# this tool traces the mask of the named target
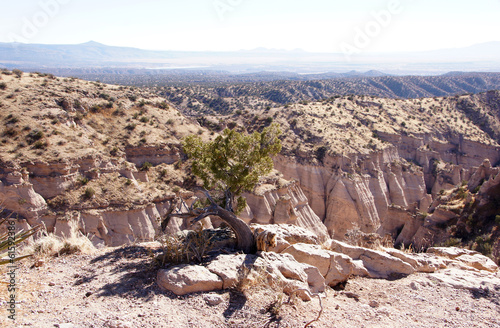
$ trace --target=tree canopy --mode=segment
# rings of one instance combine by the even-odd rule
[[[234,130],[226,129],[215,140],[208,142],[203,142],[199,136],[192,135],[185,138],[183,144],[184,151],[192,161],[192,172],[202,180],[205,189],[223,192],[224,206],[227,211],[237,212],[245,207],[246,203],[242,197],[238,197],[245,191],[252,191],[258,182],[260,177],[270,172],[273,168],[273,162],[271,156],[278,154],[281,149],[281,142],[279,138],[281,132],[277,124],[273,124],[259,132],[255,132],[251,134],[243,134]],[[234,208],[235,202],[238,207]]]

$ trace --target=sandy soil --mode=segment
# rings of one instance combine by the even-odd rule
[[[155,283],[156,269],[151,264],[151,251],[144,246],[137,245],[119,248],[105,248],[92,255],[72,255],[49,259],[40,267],[33,267],[33,260],[21,264],[16,276],[19,289],[17,316],[15,323],[8,319],[6,309],[7,289],[2,286],[1,294],[0,327],[212,327],[300,327],[317,317],[320,307],[317,297],[308,303],[297,300],[287,303],[288,298],[279,291],[261,286],[242,291],[234,289],[205,294],[193,294],[179,297],[170,292],[161,290]],[[394,281],[360,278],[349,280],[344,290],[328,289],[326,297],[322,299],[323,312],[318,322],[311,323],[311,327],[500,327],[500,286],[494,290],[479,290],[472,291],[448,287],[433,278],[433,274],[417,274]],[[221,302],[216,305],[209,305],[207,301],[214,296]]]

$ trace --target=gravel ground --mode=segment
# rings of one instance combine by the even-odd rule
[[[156,270],[151,264],[151,252],[145,247],[137,245],[119,248],[105,248],[92,255],[73,255],[47,259],[41,267],[33,267],[34,259],[21,264],[16,274],[17,286],[20,290],[17,296],[18,305],[15,323],[7,317],[7,287],[0,289],[0,326],[5,327],[141,327],[301,327],[318,316],[320,305],[317,297],[309,302],[293,300],[288,304],[288,297],[283,295],[281,291],[260,286],[244,290],[225,290],[218,292],[193,294],[179,297],[158,287],[155,282]],[[311,327],[500,327],[500,287],[469,290],[454,288],[436,278],[435,274],[418,273],[395,281],[363,278],[352,278],[342,290],[329,289],[322,301],[323,311],[318,321],[311,323]]]

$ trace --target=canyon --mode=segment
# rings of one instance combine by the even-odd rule
[[[309,230],[325,241],[329,238],[343,240],[352,231],[383,236],[389,235],[396,244],[424,248],[446,241],[451,235],[444,232],[447,226],[461,218],[466,202],[486,203],[499,186],[500,147],[498,143],[499,92],[488,92],[483,94],[457,97],[413,100],[398,100],[378,98],[336,98],[322,102],[246,111],[243,115],[215,116],[206,118],[237,129],[256,130],[272,118],[282,126],[284,151],[274,159],[276,172],[262,181],[255,191],[246,195],[248,206],[240,218],[251,224],[294,224]],[[23,229],[42,223],[49,232],[61,236],[84,234],[97,246],[114,246],[153,240],[160,232],[160,223],[167,213],[182,209],[181,203],[191,204],[197,199],[196,180],[190,177],[181,144],[183,136],[196,133],[208,140],[216,133],[194,117],[184,116],[163,98],[146,89],[138,89],[25,73],[24,76],[2,75],[9,88],[0,91],[3,110],[2,161],[0,176],[0,201],[5,212],[19,217],[18,228]],[[445,204],[444,195],[452,199],[460,186],[466,188],[467,198],[455,209]],[[166,230],[175,233],[188,228],[190,222],[174,218]],[[34,142],[34,131],[42,131],[43,136]],[[454,118],[454,124],[446,124],[447,114]],[[212,227],[215,223],[205,220],[204,227]],[[496,240],[494,250],[500,248]]]

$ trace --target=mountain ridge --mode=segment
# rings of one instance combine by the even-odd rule
[[[419,52],[391,53],[364,53],[351,57],[352,61],[348,61],[343,53],[313,53],[295,50],[261,49],[234,51],[171,51],[147,50],[131,47],[110,46],[94,41],[89,41],[81,44],[64,44],[58,45],[44,44],[0,43],[0,65],[9,68],[27,67],[36,69],[42,67],[60,68],[65,67],[131,67],[138,68],[190,66],[208,66],[214,69],[224,68],[233,72],[264,70],[273,71],[282,69],[298,72],[312,72],[320,70],[337,71],[359,70],[368,71],[377,66],[380,70],[399,75],[407,73],[415,74],[444,73],[448,71],[464,69],[468,71],[479,70],[483,71],[488,70],[500,71],[500,42],[493,41],[463,48],[438,50]]]

